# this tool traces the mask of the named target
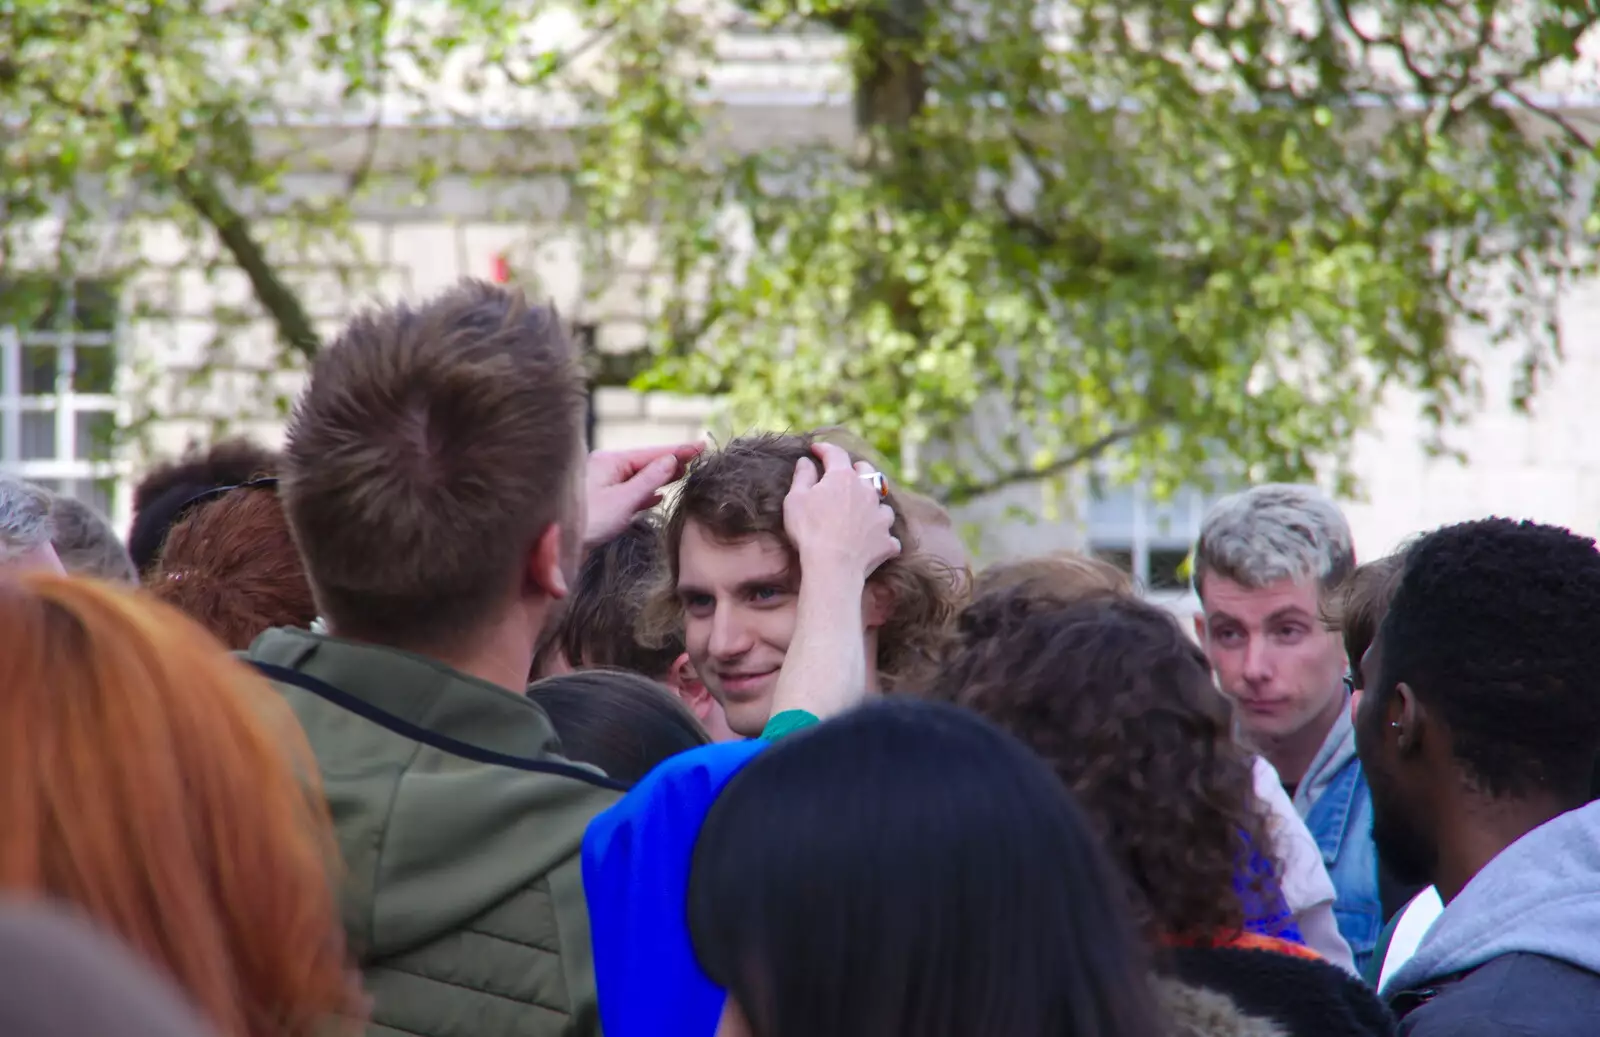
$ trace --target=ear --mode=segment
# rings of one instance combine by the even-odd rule
[[[893,594],[889,589],[875,582],[868,582],[863,593],[862,609],[865,626],[868,630],[880,628],[886,624],[893,608]]]
[[[680,700],[704,726],[717,702],[697,676],[685,651],[674,661],[669,670],[666,683],[676,694]]]
[[[704,688],[699,682],[688,656],[687,652],[683,652],[672,662],[663,681],[667,686],[680,693],[691,690],[696,687]]]
[[[563,565],[564,555],[564,542],[563,531],[558,524],[552,524],[538,537],[527,556],[524,581],[527,588],[552,599],[566,598],[569,589]]]
[[[1194,633],[1196,639],[1202,646],[1206,644],[1206,627],[1204,615],[1202,611],[1196,611],[1193,615]]]
[[[1412,755],[1420,751],[1429,721],[1425,708],[1407,683],[1399,682],[1386,705],[1385,720],[1393,732],[1397,749],[1401,756]]]

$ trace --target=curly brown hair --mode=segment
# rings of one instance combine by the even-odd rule
[[[649,644],[664,645],[682,636],[682,607],[676,596],[680,546],[686,525],[692,520],[718,540],[732,542],[758,536],[775,536],[783,545],[793,568],[799,561],[783,530],[783,505],[799,459],[813,457],[812,446],[820,440],[817,433],[760,433],[734,439],[720,449],[708,451],[691,463],[682,486],[671,506],[662,532],[662,561],[638,623],[640,638]],[[925,673],[941,647],[946,630],[957,612],[956,591],[938,562],[920,553],[892,485],[887,498],[896,516],[890,532],[902,542],[902,553],[883,564],[868,581],[889,591],[893,604],[888,620],[879,631],[877,669],[883,690],[895,690],[907,675]]]
[[[968,707],[1017,735],[1047,761],[1085,808],[1122,871],[1133,910],[1151,939],[1219,940],[1241,931],[1247,918],[1237,883],[1255,850],[1269,857],[1268,820],[1255,794],[1251,760],[1231,739],[1228,707],[1215,688],[1204,655],[1168,612],[1129,596],[1102,596],[1066,603],[1008,588],[980,597],[958,619],[957,647],[928,687],[928,696]],[[1258,893],[1271,874],[1256,879]]]

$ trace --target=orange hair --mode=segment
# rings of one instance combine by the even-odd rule
[[[266,683],[233,659],[202,629],[166,605],[111,586],[56,577],[29,577],[0,586],[0,890],[68,901],[169,974],[225,1037],[297,1037],[359,1031],[365,1006],[346,954],[334,883],[335,844],[308,747],[287,708]]]

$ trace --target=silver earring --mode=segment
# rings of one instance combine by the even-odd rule
[[[1398,722],[1391,722],[1389,727],[1396,729],[1400,729],[1402,725]]]

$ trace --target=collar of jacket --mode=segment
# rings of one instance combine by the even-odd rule
[[[1346,695],[1344,708],[1339,711],[1323,742],[1301,781],[1297,785],[1293,798],[1294,806],[1303,818],[1308,815],[1312,807],[1346,767],[1356,758],[1355,734],[1348,707],[1350,698]]]
[[[560,754],[559,741],[545,713],[526,697],[462,673],[441,662],[401,650],[360,643],[300,630],[274,629],[262,634],[249,650],[249,659],[295,670],[326,683],[383,712],[428,731],[498,753],[524,758]]]

